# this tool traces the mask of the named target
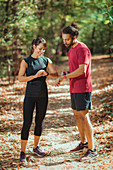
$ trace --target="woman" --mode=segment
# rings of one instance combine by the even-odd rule
[[[58,74],[53,65],[52,61],[48,58],[43,56],[44,51],[45,53],[46,45],[46,41],[42,37],[38,37],[32,41],[32,45],[31,56],[27,57],[22,60],[18,76],[19,81],[22,82],[27,82],[26,91],[23,106],[23,120],[24,118],[21,134],[21,146],[20,159],[21,163],[26,161],[26,157],[25,152],[27,141],[28,141],[29,131],[32,121],[34,108],[36,104],[35,128],[34,133],[34,145],[33,152],[39,156],[42,157],[46,155],[45,153],[40,150],[38,144],[39,144],[39,140],[42,132],[42,126],[44,118],[46,113],[48,101],[48,94],[46,82],[46,77],[48,76],[53,78],[57,78]],[[50,73],[46,72],[47,67],[49,69]]]

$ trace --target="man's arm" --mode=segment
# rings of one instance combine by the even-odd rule
[[[66,74],[66,78],[74,78],[86,73],[86,64],[83,64],[79,65],[79,68],[72,72],[68,74]]]
[[[80,67],[74,71],[70,73],[65,75],[66,80],[68,78],[73,78],[77,77],[86,73],[86,64],[82,64],[78,66]],[[62,76],[58,78],[55,84],[57,86],[59,86],[60,82],[62,82],[64,78],[64,76]]]

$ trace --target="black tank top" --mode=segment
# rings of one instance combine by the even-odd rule
[[[46,77],[47,76],[42,76],[37,78],[36,78],[28,82],[27,83],[25,95],[31,97],[46,97],[48,92],[47,93]],[[38,71],[42,69],[45,70],[46,70],[48,63],[48,58],[43,56],[41,56],[38,58],[37,59],[30,56],[25,58],[24,59],[28,66],[26,70],[26,76],[28,76],[35,75]]]

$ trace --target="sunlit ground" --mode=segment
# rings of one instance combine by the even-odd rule
[[[0,91],[1,95],[0,102],[0,111],[1,115],[0,124],[0,157],[1,169],[30,169],[53,170],[68,170],[75,169],[79,170],[83,169],[89,169],[93,170],[101,169],[103,170],[112,169],[113,151],[113,123],[113,101],[112,103],[113,95],[113,60],[108,59],[104,59],[92,60],[92,69],[93,91],[92,95],[93,107],[89,114],[94,128],[94,134],[95,146],[98,152],[99,157],[89,162],[82,163],[78,161],[80,157],[83,153],[70,153],[70,149],[72,149],[79,144],[80,140],[76,124],[70,104],[69,82],[65,79],[59,87],[54,86],[55,79],[49,79],[49,77],[47,81],[49,94],[49,101],[47,113],[45,118],[43,127],[43,131],[40,143],[41,148],[47,153],[47,156],[43,158],[39,158],[34,155],[32,151],[33,145],[34,121],[35,115],[35,111],[32,125],[30,131],[29,139],[26,151],[27,161],[26,165],[19,162],[20,146],[20,136],[22,125],[22,111],[23,103],[25,88],[25,83],[19,83],[18,81],[13,85],[9,86],[7,81],[2,81],[2,86],[0,86]],[[60,74],[64,67],[68,69],[67,63],[63,63],[65,64],[61,66],[56,66]]]

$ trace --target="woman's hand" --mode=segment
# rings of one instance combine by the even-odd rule
[[[44,70],[40,70],[35,74],[35,78],[43,76],[47,76],[47,72]]]

